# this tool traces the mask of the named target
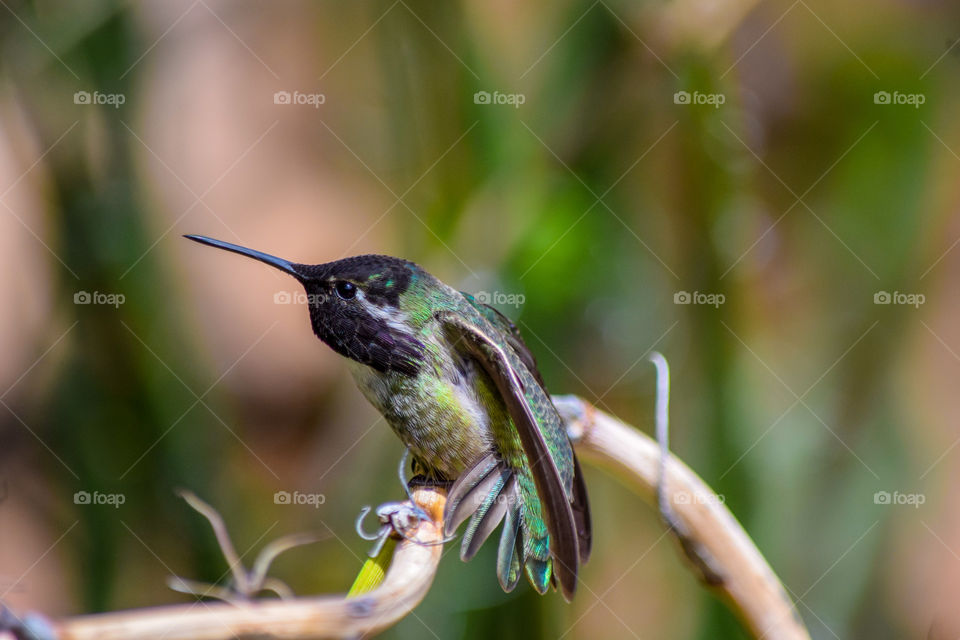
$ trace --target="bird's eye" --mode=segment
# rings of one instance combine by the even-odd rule
[[[356,287],[353,283],[346,281],[339,281],[335,286],[336,293],[341,299],[348,300],[354,298],[356,294]]]

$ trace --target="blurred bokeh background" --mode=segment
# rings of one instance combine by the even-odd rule
[[[369,545],[353,532],[360,507],[398,498],[398,441],[356,390],[343,361],[314,338],[293,282],[263,265],[189,243],[181,233],[206,234],[307,263],[374,251],[408,257],[464,291],[483,292],[522,329],[553,393],[577,393],[649,433],[655,378],[645,356],[655,347],[672,362],[672,447],[722,495],[787,586],[814,638],[956,637],[960,632],[960,504],[953,490],[960,474],[960,298],[960,93],[960,7],[947,1],[852,3],[733,0],[506,2],[300,2],[3,0],[0,15],[0,592],[11,606],[59,615],[186,601],[163,584],[169,574],[217,582],[226,569],[205,523],[174,494],[189,487],[221,510],[247,561],[272,538],[298,531],[316,531],[324,540],[281,556],[273,573],[301,593],[344,591]],[[389,638],[743,638],[737,622],[691,577],[653,511],[601,470],[587,468],[597,540],[575,603],[535,595],[524,583],[509,596],[496,585],[493,544],[468,565],[448,554],[431,593],[415,614],[382,636]],[[320,505],[276,503],[283,491],[324,496]]]

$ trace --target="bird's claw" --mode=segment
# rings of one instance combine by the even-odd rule
[[[407,532],[417,527],[422,520],[430,520],[430,516],[418,505],[414,502],[388,502],[377,508],[377,516],[382,523],[389,523],[395,531],[405,538]]]
[[[428,481],[425,475],[418,475],[408,481],[406,474],[406,468],[410,453],[410,449],[404,449],[398,468],[398,476],[408,500],[404,502],[390,502],[382,504],[375,510],[380,526],[375,533],[367,533],[363,527],[363,521],[373,508],[368,506],[363,507],[356,522],[356,530],[359,536],[365,540],[376,541],[368,553],[369,557],[374,558],[380,555],[384,545],[391,536],[425,545],[442,544],[454,538],[447,538],[434,542],[424,543],[417,540],[412,534],[422,521],[432,521],[431,517],[413,498],[411,487],[436,485],[437,481]],[[418,464],[415,458],[415,471]]]
[[[365,533],[363,526],[363,521],[372,509],[370,506],[363,507],[356,523],[356,529],[359,536],[366,540],[377,541],[368,553],[369,557],[374,558],[379,555],[387,539],[395,533],[398,538],[414,540],[408,533],[417,528],[422,520],[430,520],[429,516],[418,504],[412,502],[390,502],[382,504],[375,510],[380,526],[375,534]]]

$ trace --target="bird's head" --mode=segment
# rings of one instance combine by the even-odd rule
[[[380,255],[362,255],[316,265],[294,263],[262,252],[202,236],[186,235],[188,239],[249,257],[270,265],[296,278],[305,287],[313,330],[320,339],[341,355],[371,367],[383,373],[396,372],[416,376],[422,363],[424,344],[416,337],[429,315],[423,293],[435,279],[414,263],[402,259]]]

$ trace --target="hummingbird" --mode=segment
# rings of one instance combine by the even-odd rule
[[[255,250],[203,236],[187,235],[187,239],[256,259],[294,277],[306,290],[312,328],[317,337],[348,361],[352,375],[364,396],[382,415],[413,457],[414,469],[429,480],[449,485],[443,527],[448,537],[469,519],[461,544],[460,559],[468,562],[502,522],[495,570],[503,591],[512,592],[523,573],[537,592],[544,594],[552,584],[570,602],[575,592],[579,567],[590,557],[592,530],[587,494],[579,462],[533,356],[514,324],[496,309],[445,284],[412,261],[381,255],[361,255],[320,264],[299,264]]]

